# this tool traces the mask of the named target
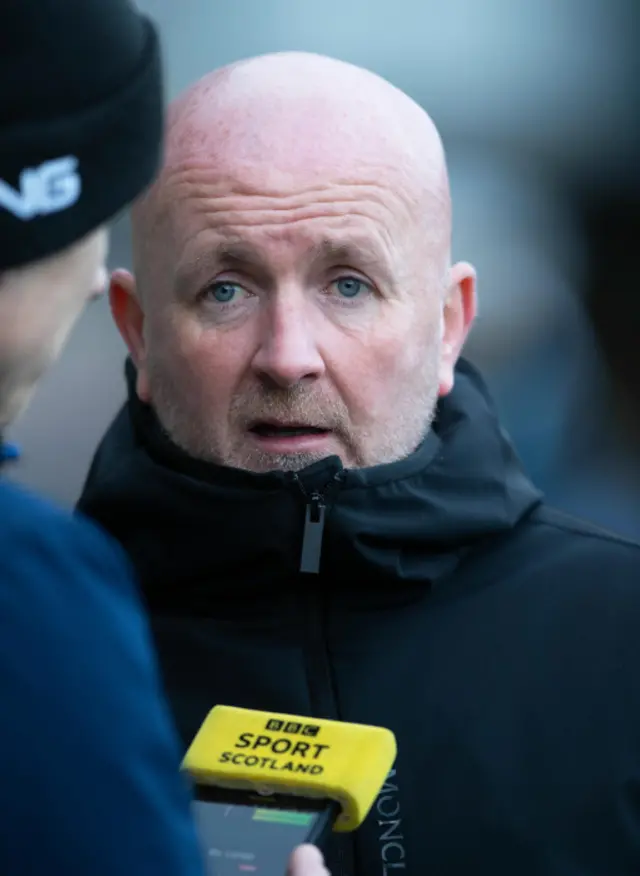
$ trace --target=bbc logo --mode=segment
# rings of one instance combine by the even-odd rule
[[[278,719],[269,719],[266,725],[266,729],[271,731],[303,736],[310,737],[315,737],[318,735],[320,728],[318,725],[308,725],[297,722],[288,722]]]

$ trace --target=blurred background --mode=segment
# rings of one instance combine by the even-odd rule
[[[640,536],[640,307],[635,258],[640,246],[640,3],[636,0],[321,0],[237,0],[233,3],[197,0],[140,0],[139,6],[158,22],[164,42],[169,99],[212,68],[253,54],[290,49],[313,50],[369,67],[406,91],[430,112],[443,134],[448,153],[454,205],[454,257],[473,261],[479,274],[480,316],[466,353],[483,370],[502,415],[531,476],[558,506],[628,535]],[[124,397],[124,347],[112,325],[106,300],[90,307],[67,350],[12,435],[24,452],[18,476],[68,505],[77,497],[94,448]],[[111,265],[130,265],[128,221],[125,215],[114,226]]]

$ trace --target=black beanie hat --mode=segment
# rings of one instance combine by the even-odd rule
[[[126,0],[0,0],[0,270],[19,266],[62,250],[112,218],[152,182],[161,157],[163,113],[159,43],[154,27]]]

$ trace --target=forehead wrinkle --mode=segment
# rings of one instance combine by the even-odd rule
[[[374,187],[365,195],[380,205],[384,224],[399,212],[417,228],[427,249],[449,250],[450,208],[445,156],[437,130],[423,109],[408,96],[374,74],[346,63],[303,53],[284,53],[240,62],[209,74],[169,106],[165,165],[147,203],[148,209],[136,214],[145,224],[153,211],[175,213],[177,198],[171,182],[172,176],[192,172],[221,188],[253,196],[255,189],[272,194],[280,204],[270,218],[279,210],[284,218],[290,204],[317,190],[319,199],[341,206],[338,190],[330,188],[332,182],[365,192],[367,184]],[[195,210],[207,214],[204,200]],[[294,129],[300,132],[299,138],[289,136]],[[322,150],[314,144],[322,139]]]
[[[207,174],[201,181],[191,173],[179,172],[165,191],[164,205],[173,212],[173,222],[178,238],[182,229],[190,238],[193,234],[193,222],[203,228],[211,228],[224,232],[226,227],[233,236],[234,230],[272,225],[281,228],[315,220],[348,226],[352,220],[362,219],[374,223],[382,234],[397,224],[400,216],[409,227],[414,227],[419,220],[417,199],[413,194],[398,190],[389,190],[377,184],[365,182],[350,185],[345,182],[331,183],[319,188],[307,187],[301,190],[289,190],[276,196],[266,195],[259,188],[253,187],[250,194],[240,194],[226,185],[218,186],[216,178]],[[210,179],[210,186],[204,183]]]
[[[188,158],[165,167],[162,177],[162,191],[171,190],[163,197],[160,191],[156,200],[169,206],[194,194],[205,192],[212,197],[221,198],[230,197],[251,199],[251,204],[259,207],[263,203],[284,210],[307,202],[310,196],[318,203],[330,203],[346,191],[352,199],[354,195],[383,200],[404,188],[409,192],[415,192],[408,174],[396,166],[380,164],[370,165],[360,162],[355,173],[353,168],[319,168],[303,177],[294,173],[274,170],[270,164],[266,167],[240,164],[232,160],[225,161],[218,155],[215,160],[204,161]],[[387,176],[389,184],[381,182]],[[415,200],[415,194],[406,199]]]

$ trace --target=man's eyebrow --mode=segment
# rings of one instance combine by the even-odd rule
[[[242,241],[226,241],[222,240],[214,243],[202,252],[194,256],[181,260],[176,272],[179,279],[190,279],[215,270],[230,269],[242,267],[251,267],[255,270],[265,272],[264,260],[256,249]]]
[[[249,268],[256,274],[268,278],[269,271],[263,255],[253,245],[241,240],[218,240],[197,255],[183,259],[176,268],[177,281],[191,281],[202,278],[215,270]],[[312,265],[324,267],[329,266],[338,266],[376,275],[390,281],[392,274],[390,266],[377,249],[366,241],[342,240],[323,238],[319,243],[308,248],[307,255]]]
[[[313,260],[318,263],[338,265],[375,273],[389,278],[391,272],[390,267],[384,257],[372,246],[363,241],[334,240],[326,238],[322,240],[320,244],[314,248]]]

